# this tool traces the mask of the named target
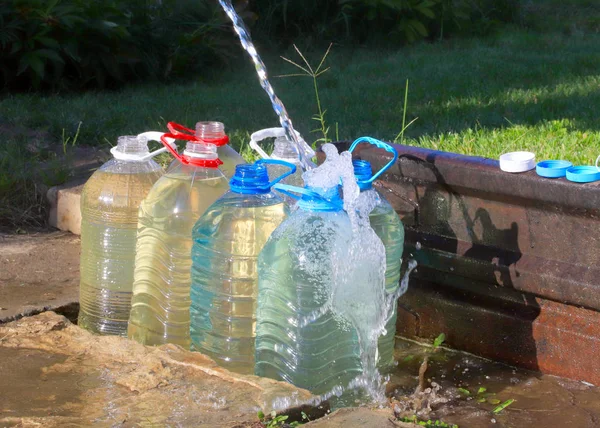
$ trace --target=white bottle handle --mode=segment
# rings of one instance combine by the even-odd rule
[[[114,158],[120,160],[140,161],[145,161],[150,159],[159,154],[167,151],[167,148],[163,146],[161,148],[147,154],[143,156],[136,154],[127,153],[123,153],[117,150],[117,146],[113,146],[110,151]],[[148,141],[156,141],[162,144],[161,142],[161,138],[164,133],[156,131],[149,131],[137,135],[137,138],[144,138]],[[166,138],[167,142],[176,149],[174,142],[175,140],[171,138]]]
[[[269,128],[257,131],[251,134],[250,147],[260,154],[260,156],[265,159],[269,159],[271,158],[257,143],[267,138],[271,138],[286,137],[285,129],[281,127],[276,127],[274,128]],[[298,132],[294,130],[299,142],[310,155],[310,157],[314,157],[315,153]]]

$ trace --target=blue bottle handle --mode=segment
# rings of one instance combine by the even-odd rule
[[[298,200],[301,199],[301,195],[307,196],[314,199],[317,199],[337,209],[343,209],[343,205],[335,203],[323,197],[318,193],[305,188],[284,184],[277,184],[273,186],[274,189],[291,197]]]
[[[365,142],[375,146],[383,149],[393,154],[393,158],[383,167],[369,179],[360,181],[360,183],[364,183],[368,184],[371,183],[378,178],[381,174],[387,170],[397,161],[398,155],[397,151],[390,145],[379,140],[369,137],[361,137],[355,140],[348,151],[349,151],[351,154],[358,144]]]
[[[295,173],[297,169],[296,165],[285,161],[272,159],[260,159],[255,162],[255,164],[272,164],[279,165],[290,168],[290,171],[286,172],[269,183],[268,186],[270,188],[276,185],[280,181],[285,178]]]

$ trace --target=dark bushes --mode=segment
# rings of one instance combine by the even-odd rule
[[[316,40],[387,43],[392,44],[405,43],[425,38],[436,39],[458,34],[465,35],[483,35],[489,33],[499,24],[517,20],[519,0],[255,0],[253,4],[258,16],[256,31],[259,37],[286,44],[300,37]]]
[[[237,44],[226,17],[221,12],[217,2],[208,0],[6,0],[0,3],[0,83],[9,89],[48,88],[54,89],[100,87],[115,87],[125,82],[147,78],[164,79],[184,74],[192,74],[216,62],[226,59]]]
[[[10,90],[112,88],[129,81],[152,79],[163,81],[176,77],[203,75],[209,67],[223,62],[239,51],[239,44],[229,21],[215,0],[5,0],[0,3],[0,84]],[[486,34],[498,24],[515,20],[519,0],[239,0],[238,4],[243,5],[242,16],[249,25],[255,23],[252,29],[255,37],[278,47],[285,46],[302,39],[306,43],[328,43],[332,41],[355,43],[399,44],[424,38],[435,39],[457,34]]]

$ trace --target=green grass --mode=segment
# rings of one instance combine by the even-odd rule
[[[416,118],[405,134],[404,143],[463,154],[496,158],[503,152],[520,149],[535,151],[538,159],[567,159],[577,164],[592,164],[600,151],[600,123],[597,118],[600,101],[600,33],[535,32],[517,28],[505,28],[501,33],[482,39],[453,39],[438,43],[422,43],[393,50],[383,50],[334,46],[327,61],[331,69],[319,78],[320,99],[332,130],[338,125],[340,139],[349,141],[365,134],[391,142],[402,127],[405,81],[410,81],[407,123]],[[82,122],[77,144],[105,145],[114,144],[118,136],[165,128],[165,122],[172,120],[191,126],[198,120],[219,120],[225,123],[233,145],[249,156],[247,145],[250,132],[279,124],[249,61],[244,57],[233,70],[225,71],[216,80],[167,85],[139,85],[117,92],[91,92],[79,94],[47,96],[32,94],[11,95],[0,98],[0,110],[3,120],[29,128],[46,130],[59,147],[64,135],[73,137]],[[295,72],[295,68],[273,54],[264,56],[277,93],[285,104],[297,128],[309,142],[322,136],[311,131],[319,125],[310,118],[317,112],[312,79],[305,77],[277,78],[273,76]],[[324,52],[308,53],[310,62],[317,61]],[[291,49],[281,55],[295,60],[299,59]],[[0,149],[0,162],[5,153],[6,142]]]
[[[365,135],[393,141],[401,127],[405,79],[410,81],[408,120],[417,119],[406,133],[405,143],[447,151],[495,158],[504,151],[516,149],[534,150],[540,158],[562,158],[589,165],[597,155],[600,137],[596,116],[600,100],[600,35],[593,34],[583,37],[558,34],[536,34],[517,29],[506,29],[501,35],[480,40],[454,40],[433,44],[424,43],[394,51],[355,49],[335,46],[328,60],[331,70],[320,78],[321,99],[332,127],[338,122],[341,139],[352,139]],[[119,92],[103,92],[61,96],[17,95],[0,100],[0,110],[6,120],[32,128],[44,128],[59,141],[63,130],[74,136],[78,124],[82,122],[79,140],[82,144],[106,145],[115,142],[118,135],[133,134],[152,129],[164,129],[165,121],[174,120],[191,126],[198,120],[219,120],[225,123],[236,147],[247,141],[248,134],[254,130],[277,125],[277,120],[249,64],[243,62],[236,71],[226,71],[218,81],[161,86],[147,85],[132,87]],[[310,119],[316,110],[310,78],[273,78],[277,92],[286,105],[297,129],[308,139],[316,140],[319,135],[308,132],[317,125]],[[272,76],[293,71],[283,60],[273,56],[266,59]],[[294,58],[292,51],[284,56]],[[323,52],[315,52],[316,59]]]

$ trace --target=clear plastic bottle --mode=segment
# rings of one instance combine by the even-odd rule
[[[146,139],[133,136],[124,136],[118,138],[118,144],[111,151],[115,157],[99,168],[85,184],[81,198],[82,223],[81,227],[80,300],[78,325],[94,333],[126,336],[132,293],[138,212],[139,206],[154,184],[163,173],[162,168],[150,158],[156,153],[149,153]]]
[[[369,216],[369,222],[374,231],[384,244],[386,255],[386,267],[385,276],[386,294],[395,294],[399,287],[404,241],[404,227],[396,212],[383,195],[373,188],[370,180],[373,175],[370,163],[363,160],[354,160],[353,164],[356,178],[361,192],[373,192],[377,194],[377,204]],[[378,343],[379,359],[378,365],[380,369],[390,368],[394,361],[394,350],[397,315],[397,301],[393,301],[393,313],[386,324],[386,334],[380,336]]]
[[[297,169],[295,173],[286,177],[282,183],[300,187],[304,187],[304,182],[302,178],[303,169],[297,153],[293,146],[293,144],[287,137],[283,128],[268,128],[256,132],[251,135],[250,146],[264,159],[268,159],[281,160],[295,165]],[[269,155],[260,147],[258,143],[266,138],[274,138],[274,147],[273,152]],[[278,165],[269,165],[268,169],[270,177],[277,177],[285,172],[285,167]],[[295,204],[295,200],[291,197],[285,194],[276,191],[290,207]],[[297,134],[299,141],[305,146],[310,148],[304,141],[298,132]]]
[[[198,221],[193,229],[191,308],[191,334],[192,348],[213,358],[219,365],[239,373],[252,374],[254,370],[254,349],[256,314],[256,299],[258,288],[257,257],[271,234],[288,215],[288,208],[281,198],[270,190],[276,180],[270,184],[266,164],[275,165],[287,169],[287,176],[295,171],[294,165],[276,161],[259,161],[251,165],[237,165],[235,174],[230,183],[231,190],[215,202]]]
[[[190,342],[190,302],[192,230],[195,223],[211,204],[224,194],[229,188],[227,180],[218,167],[221,163],[216,155],[216,145],[199,143],[195,136],[164,134],[161,138],[164,144],[167,138],[186,139],[188,143],[182,156],[171,150],[178,159],[172,163],[164,176],[158,180],[141,205],[139,213],[138,237],[131,314],[129,320],[128,337],[147,345],[158,345],[166,343],[175,343],[189,350]]]
[[[229,139],[224,130],[224,123],[214,121],[196,122],[195,131],[174,122],[169,122],[167,126],[171,133],[175,135],[194,135],[203,141],[217,146],[217,154],[222,163],[219,168],[229,180],[234,175],[236,166],[240,164],[245,164],[246,162],[243,157],[228,144]]]
[[[333,266],[338,263],[339,254],[344,254],[350,244],[352,232],[350,220],[343,208],[337,186],[329,189],[307,187],[297,190],[305,194],[297,204],[298,208],[275,230],[259,256],[259,286],[257,314],[255,374],[289,382],[317,394],[324,393],[339,385],[345,386],[362,372],[359,341],[356,330],[335,316],[328,304],[334,284]]]

